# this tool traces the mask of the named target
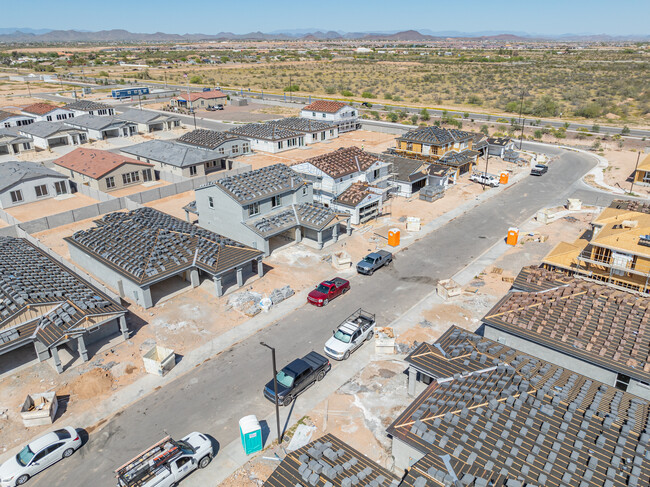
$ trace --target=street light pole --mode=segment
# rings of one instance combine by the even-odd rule
[[[260,345],[270,349],[272,353],[273,378],[274,390],[275,403],[276,415],[276,422],[278,441],[279,446],[282,442],[282,434],[280,428],[279,406],[278,402],[277,385],[277,376],[276,361],[275,348],[270,346],[263,342],[260,342]]]
[[[524,126],[522,118],[523,110],[524,91],[523,88],[521,92],[520,111],[519,118],[519,122],[521,125],[521,132],[520,145],[519,149],[522,150]]]
[[[637,159],[634,172],[632,178],[630,193],[634,192],[633,191],[633,187],[636,176],[637,171],[640,158],[640,150],[637,155]]]

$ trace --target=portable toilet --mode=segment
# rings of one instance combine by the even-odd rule
[[[260,424],[255,415],[251,415],[241,418],[239,422],[241,440],[246,456],[262,450],[263,446],[262,432]]]
[[[508,172],[504,171],[503,170],[500,174],[500,178],[499,180],[500,184],[507,184],[508,182],[509,177]]]
[[[508,231],[506,242],[507,244],[512,246],[516,246],[518,239],[519,232],[518,228],[514,227],[510,227]]]
[[[391,247],[396,247],[400,245],[400,230],[397,228],[393,228],[388,231],[388,245],[393,246]]]

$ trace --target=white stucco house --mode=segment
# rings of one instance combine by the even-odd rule
[[[358,121],[359,113],[356,108],[341,102],[325,100],[317,100],[302,108],[300,116],[303,118],[333,123],[338,127],[340,133],[357,129],[361,126]]]
[[[98,116],[86,114],[69,119],[65,123],[73,127],[85,130],[87,131],[89,139],[98,140],[103,140],[116,137],[128,137],[137,134],[137,124],[125,121],[113,116]]]
[[[58,122],[66,120],[75,116],[73,112],[62,107],[58,107],[47,103],[36,103],[23,108],[21,111],[24,116],[32,117],[35,122],[45,121],[48,122]]]
[[[14,113],[2,110],[0,110],[0,128],[7,128],[18,127],[31,124],[35,121],[35,117],[23,114]]]
[[[288,129],[272,124],[251,123],[230,129],[228,133],[248,139],[252,150],[256,150],[273,153],[276,153],[305,146],[305,134],[297,131]]]
[[[4,209],[53,197],[58,195],[70,193],[70,188],[68,178],[58,172],[33,162],[25,161],[11,161],[0,164],[0,208]]]
[[[88,141],[88,136],[86,131],[60,122],[51,122],[41,121],[20,128],[19,133],[21,135],[32,138],[34,147],[42,149],[49,149],[53,147],[64,145],[78,145]]]

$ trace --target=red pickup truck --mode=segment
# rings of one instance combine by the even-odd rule
[[[321,307],[326,305],[333,299],[342,294],[345,294],[350,288],[350,283],[346,280],[338,277],[332,278],[334,279],[324,281],[317,286],[314,290],[309,293],[307,300],[310,304]]]

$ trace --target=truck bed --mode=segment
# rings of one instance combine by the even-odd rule
[[[340,287],[345,284],[349,282],[348,281],[344,279],[339,277],[336,277],[331,280],[331,282],[332,282],[338,287],[336,288]]]
[[[392,254],[391,252],[384,250],[377,250],[375,253],[379,254],[384,260],[386,257],[390,257]]]
[[[312,351],[302,358],[302,360],[309,364],[313,368],[311,369],[315,371],[328,363],[329,361],[327,358],[313,351]]]

